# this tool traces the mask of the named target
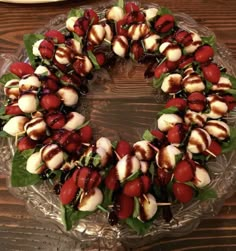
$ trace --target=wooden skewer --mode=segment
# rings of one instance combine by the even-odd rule
[[[208,150],[204,150],[211,155],[216,158],[217,156],[213,153],[207,149]]]
[[[121,158],[117,152],[115,150],[114,152],[119,161]]]

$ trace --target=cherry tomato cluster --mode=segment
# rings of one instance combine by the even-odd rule
[[[143,222],[151,220],[155,217],[159,205],[169,205],[178,201],[186,204],[203,188],[210,184],[211,179],[205,165],[209,157],[215,157],[222,153],[222,142],[230,139],[230,129],[224,118],[235,106],[235,98],[229,93],[233,86],[228,74],[214,60],[215,49],[203,40],[199,34],[179,27],[172,13],[163,13],[161,8],[141,8],[137,3],[129,2],[122,7],[115,5],[107,9],[102,17],[93,9],[71,11],[66,22],[65,31],[50,30],[34,41],[30,52],[34,57],[32,63],[18,62],[12,64],[9,69],[11,75],[4,84],[4,92],[7,98],[4,115],[8,115],[2,129],[7,134],[17,138],[17,147],[20,152],[34,148],[33,154],[27,160],[26,169],[29,173],[43,175],[49,171],[60,170],[63,174],[59,183],[59,197],[62,205],[71,205],[81,211],[94,211],[103,205],[107,191],[112,194],[108,205],[103,206],[109,213],[108,221],[114,225],[119,219],[136,218]],[[118,57],[125,58],[131,57],[135,62],[148,64],[145,76],[153,77],[154,86],[169,96],[164,108],[157,120],[157,128],[144,133],[143,138],[132,145],[125,140],[121,140],[115,145],[107,138],[93,139],[92,129],[85,121],[85,117],[77,111],[80,97],[88,92],[87,84],[95,71],[110,64],[111,60]]]

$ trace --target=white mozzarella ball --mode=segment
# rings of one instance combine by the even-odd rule
[[[37,66],[37,67],[34,72],[34,74],[41,76],[39,75],[48,76],[51,74],[51,73],[47,67],[42,65],[41,65]]]
[[[74,66],[74,67],[77,72],[78,73],[82,76],[84,76],[88,73],[93,69],[93,65],[89,58],[86,56],[80,55],[75,57],[76,61],[76,66]],[[78,69],[75,68],[78,67]]]
[[[146,36],[150,31],[150,30],[147,24],[143,23],[139,23],[141,24],[133,24],[129,27],[128,32],[128,36],[133,40],[138,40]]]
[[[201,188],[202,188],[208,185],[211,181],[211,179],[208,172],[207,171],[207,170],[199,165],[196,165],[194,181],[193,181],[196,187]]]
[[[42,163],[41,153],[40,152],[36,152],[32,154],[27,160],[26,166],[26,170],[30,173],[35,174],[41,174],[45,168],[43,164]]]
[[[135,173],[140,170],[140,164],[139,160],[134,156],[126,155],[120,159],[117,163],[116,168],[118,179],[122,182],[128,177],[134,173]]]
[[[202,43],[201,37],[197,34],[198,33],[193,32],[191,34],[192,39],[192,43],[184,47],[184,49],[185,53],[189,54],[195,52],[197,49]]]
[[[211,142],[211,138],[207,131],[201,128],[196,128],[192,130],[190,135],[189,140],[187,147],[187,150],[192,153],[196,153],[197,154],[203,152],[210,146]]]
[[[109,155],[103,147],[99,147],[96,149],[96,153],[99,155],[100,159],[100,167],[105,167],[109,160]]]
[[[143,42],[144,46],[147,51],[153,52],[157,50],[159,45],[160,36],[156,34],[151,34],[151,35],[145,38],[144,38]]]
[[[181,117],[175,114],[164,114],[160,116],[157,121],[157,125],[159,130],[163,132],[165,132],[172,128],[175,124],[180,123],[184,122],[183,121]]]
[[[189,110],[187,110],[184,117],[184,120],[187,125],[198,125],[199,127],[203,127],[206,122],[207,118],[207,115],[203,113],[193,111]]]
[[[96,45],[101,44],[105,36],[106,32],[102,24],[95,24],[94,26],[93,24],[89,31],[88,36],[89,41]]]
[[[24,77],[19,81],[19,87],[21,91],[34,90],[38,90],[41,86],[41,82],[37,76],[35,75],[28,75]]]
[[[223,121],[215,120],[209,120],[206,124],[204,128],[210,135],[218,139],[218,140],[222,140],[227,139],[230,135],[230,129],[228,125]]]
[[[41,39],[37,41],[33,44],[32,50],[33,54],[33,55],[37,57],[41,57],[41,54],[39,49],[41,42],[45,39]]]
[[[196,73],[192,67],[190,65],[188,68],[184,70],[184,76],[186,76],[190,75],[194,73]]]
[[[5,125],[4,125],[2,130],[6,132],[7,133],[12,136],[16,136],[21,133],[24,132],[24,127],[26,123],[27,123],[29,119],[27,117],[23,116],[13,116],[15,117],[10,118]]]
[[[80,126],[85,122],[85,117],[81,114],[77,112],[71,112],[67,114],[67,121],[63,128],[70,131],[74,130]]]
[[[63,102],[65,106],[73,106],[77,104],[79,99],[78,93],[77,92],[74,88],[69,86],[65,86],[65,87],[60,88],[57,93],[61,97],[62,101]]]
[[[228,107],[223,97],[216,95],[212,95],[210,96],[207,97],[208,104],[209,102],[210,112],[206,114],[209,118],[216,119],[223,117],[228,111]]]
[[[48,145],[47,145],[41,149],[41,155],[42,159],[45,163],[47,167],[51,170],[56,170],[60,168],[64,162],[64,156],[63,152],[60,147],[56,144],[50,144]]]
[[[24,128],[28,136],[33,140],[39,140],[46,135],[47,126],[43,118],[41,117],[35,117],[25,124]]]
[[[150,162],[144,161],[140,161],[140,168],[141,172],[145,174],[146,173],[148,172],[150,164],[148,163]]]
[[[159,48],[160,53],[161,53],[166,56],[169,61],[174,62],[178,61],[181,58],[182,54],[181,48],[177,45],[175,45],[169,42],[165,42],[161,44]]]
[[[184,87],[185,91],[189,93],[197,92],[201,92],[205,90],[205,85],[201,78],[201,76],[196,73],[191,73],[184,77],[182,82]]]
[[[25,113],[32,113],[36,111],[37,111],[38,101],[36,94],[37,93],[31,92],[27,93],[27,92],[21,95],[18,100],[18,105],[22,112],[23,111]]]
[[[217,84],[213,84],[211,88],[211,90],[216,91],[220,91],[227,90],[232,88],[232,84],[230,80],[226,77],[220,77],[220,78]]]
[[[181,90],[182,88],[182,77],[181,75],[177,73],[172,73],[174,74],[169,74],[169,75],[165,77],[162,83],[161,88],[163,92],[172,94],[177,92]]]
[[[154,152],[152,148],[150,147],[149,143],[150,142],[146,140],[142,140],[137,142],[133,145],[133,147],[135,156],[140,160],[143,160],[148,161],[152,159],[154,155]]]
[[[118,6],[113,6],[107,11],[106,16],[106,18],[109,20],[115,20],[113,21],[117,22],[123,18],[124,17],[124,13],[123,8],[122,8]]]
[[[147,221],[153,218],[153,217],[156,213],[158,208],[156,199],[155,198],[152,194],[148,193],[149,194],[145,194],[145,198],[143,195],[140,199],[140,204],[142,212],[138,217],[141,221]]]
[[[98,148],[100,147],[104,149],[108,155],[112,155],[112,145],[111,141],[107,138],[106,137],[103,137],[99,138],[96,142],[96,147]]]
[[[73,16],[69,18],[66,20],[66,27],[69,31],[73,32],[74,31],[74,27],[76,20],[77,22],[78,17],[75,17]]]
[[[82,49],[81,42],[80,42],[77,40],[73,38],[69,40],[68,41],[66,44],[66,46],[72,50],[75,54],[80,54],[82,53]]]
[[[117,36],[116,36],[113,41],[112,45],[112,49],[115,54],[121,57],[125,57],[127,53],[128,49],[128,41],[126,37],[121,35]]]
[[[55,58],[57,62],[63,65],[65,65],[69,64],[74,56],[74,54],[72,50],[68,47],[64,46],[66,45],[61,45],[63,46],[60,46],[56,49],[55,54]]]
[[[104,26],[105,32],[105,39],[108,41],[112,41],[113,35],[112,28],[111,30],[110,24],[109,26],[106,22]]]
[[[78,208],[81,211],[89,211],[91,212],[96,210],[98,205],[99,205],[102,203],[103,199],[103,195],[100,189],[96,187],[86,192],[82,192],[80,202]]]
[[[18,99],[20,93],[19,86],[19,80],[17,79],[12,79],[8,81],[7,81],[4,87],[4,94],[11,99],[16,100],[14,99]]]
[[[146,16],[146,20],[147,22],[154,18],[157,14],[158,13],[158,9],[154,7],[150,7],[152,8],[144,9],[144,12]]]
[[[156,164],[161,168],[169,169],[173,169],[175,167],[176,163],[176,157],[181,154],[181,152],[178,148],[173,145],[168,145],[166,146],[161,148],[157,153],[155,158],[156,160]]]

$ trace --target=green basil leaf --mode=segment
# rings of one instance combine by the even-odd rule
[[[154,162],[151,162],[149,169],[148,168],[150,175],[151,173],[151,179],[153,182],[156,174],[156,170]]]
[[[115,149],[117,148],[118,142],[119,141],[112,141],[112,148]]]
[[[236,96],[236,89],[226,89],[228,90],[224,90],[224,92],[228,93],[234,96],[235,98]]]
[[[206,80],[206,85],[205,92],[208,93],[211,89],[213,85],[211,82],[207,81]]]
[[[11,135],[4,131],[0,131],[0,138],[4,138],[13,137]]]
[[[21,187],[25,186],[34,185],[41,181],[40,176],[37,174],[33,174],[29,173],[26,169],[26,165],[27,159],[31,156],[34,151],[34,149],[30,149],[22,152],[16,151],[13,158],[12,163],[11,179],[11,183],[13,187]]]
[[[178,163],[183,157],[183,153],[182,153],[175,155],[175,162]]]
[[[173,14],[171,10],[165,7],[160,7],[162,8],[158,9],[158,15],[171,14]]]
[[[158,115],[169,114],[173,114],[179,111],[177,107],[173,106],[166,108],[158,112]]]
[[[148,230],[152,224],[152,221],[144,222],[143,222],[136,218],[128,218],[123,221],[138,234],[140,235],[144,235]]]
[[[123,9],[124,9],[124,0],[118,0],[117,5],[118,6]]]
[[[0,79],[0,84],[4,85],[9,81],[13,79],[18,79],[20,78],[16,75],[12,73],[7,73],[3,75],[2,75]]]
[[[206,188],[199,189],[197,194],[196,199],[200,200],[201,201],[207,200],[210,199],[216,199],[218,197],[216,191],[214,189],[206,187]]]
[[[88,56],[91,61],[93,64],[95,68],[96,69],[100,69],[100,66],[97,61],[96,56],[91,52],[93,51],[88,50],[90,51],[87,51]]]
[[[103,194],[104,196],[102,197],[104,197],[102,205],[105,209],[106,208],[110,205],[112,205],[112,203],[113,191],[109,189],[106,187],[102,190],[104,191]]]
[[[235,89],[236,89],[236,77],[233,76],[229,74],[225,73],[221,73],[221,76],[228,78],[232,84],[232,88]]]
[[[142,136],[143,139],[149,141],[150,142],[154,140],[155,139],[155,135],[154,137],[151,132],[149,130],[145,130],[145,131]]]
[[[135,218],[137,218],[139,216],[140,212],[140,205],[139,201],[137,197],[134,197],[134,209],[132,217]]]
[[[101,156],[98,154],[96,154],[96,155],[91,158],[93,158],[93,162],[92,162],[94,167],[97,167],[101,165]]]
[[[0,115],[0,119],[3,120],[8,120],[14,115]]]
[[[236,128],[232,127],[230,127],[230,139],[227,141],[222,143],[222,153],[225,153],[230,152],[236,149]]]
[[[37,58],[33,55],[33,47],[34,43],[38,41],[39,40],[44,38],[44,35],[40,34],[25,34],[23,38],[24,40],[25,49],[26,49],[29,59],[30,62],[33,67],[36,65],[35,59]]]
[[[125,179],[125,183],[127,181],[131,181],[137,178],[140,174],[140,170],[138,170],[138,171],[132,174]]]
[[[61,207],[61,217],[65,227],[67,231],[72,229],[73,225],[81,219],[82,219],[89,215],[93,213],[94,212],[84,211],[75,210],[72,206],[68,205],[65,205]]]
[[[78,9],[72,8],[68,14],[68,18],[73,17],[78,17],[79,18],[83,16],[84,14],[84,10],[80,8]]]
[[[5,115],[5,110],[6,110],[4,105],[3,104],[0,108],[0,115]]]
[[[207,44],[213,47],[214,49],[216,46],[216,40],[214,35],[210,35],[212,36],[203,36],[201,37],[202,41],[203,44]]]
[[[153,78],[153,87],[157,89],[159,89],[160,88],[165,77],[169,75],[169,73],[164,73],[159,77],[161,78]]]
[[[87,121],[81,125],[76,128],[75,129],[75,130],[79,130],[84,127],[88,125],[90,123],[90,119],[89,121]]]

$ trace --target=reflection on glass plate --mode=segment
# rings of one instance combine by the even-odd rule
[[[218,199],[203,201],[195,201],[185,205],[180,204],[173,206],[174,219],[168,223],[161,219],[157,219],[152,226],[147,234],[141,237],[127,227],[120,225],[111,227],[107,222],[107,216],[103,213],[93,214],[85,219],[81,220],[77,226],[67,234],[77,239],[80,246],[86,250],[115,250],[122,246],[136,249],[141,246],[149,245],[164,237],[179,236],[187,234],[194,230],[205,216],[214,215],[218,213],[223,204],[225,199],[232,195],[236,186],[236,152],[220,156],[215,160],[209,162],[209,168],[212,179],[212,186],[217,193]],[[114,132],[127,136],[128,140],[132,141],[139,136],[142,131],[148,127],[154,118],[153,111],[155,111],[164,104],[163,97],[159,96],[145,80],[140,80],[140,78],[143,68],[136,65],[119,65],[123,70],[126,69],[126,76],[118,77],[120,69],[114,69],[115,74],[109,77],[105,76],[106,80],[105,84],[99,85],[95,82],[95,86],[88,95],[83,104],[84,113],[88,116],[92,123],[97,129],[97,135],[114,136]],[[52,220],[64,231],[60,215],[60,204],[57,196],[52,193],[52,186],[48,183],[40,185],[20,188],[13,188],[9,186],[10,191],[15,195],[25,200],[30,213],[41,220],[45,218]],[[0,145],[0,170],[9,176],[11,167],[11,159],[14,148],[12,142],[1,140]],[[180,27],[197,32],[202,36],[214,35],[210,30],[205,27],[200,26],[190,17],[182,13],[175,14]],[[217,44],[216,61],[221,65],[227,68],[228,72],[232,74],[236,73],[236,64],[232,58],[230,52],[222,45]],[[6,71],[11,62],[19,60],[27,60],[27,56],[24,48],[20,48],[17,56],[2,54],[0,58],[0,76]],[[52,20],[48,25],[39,31],[43,33],[50,29],[63,29],[66,18],[64,14]],[[140,117],[140,109],[135,108],[140,101],[145,107],[146,111],[151,111]],[[236,114],[233,112],[228,119],[229,123],[235,123]],[[118,116],[123,116],[118,119],[110,116],[114,113],[115,106],[116,107]],[[129,115],[126,122],[123,121],[124,110],[120,109],[127,109],[124,111]],[[124,106],[124,100],[131,103],[136,106],[129,105]],[[109,128],[112,123],[114,128]],[[96,119],[100,116],[102,120]],[[101,3],[101,9],[104,10]]]
[[[57,2],[66,1],[64,0],[1,0],[0,2],[9,3],[29,4],[44,3],[48,3]]]

